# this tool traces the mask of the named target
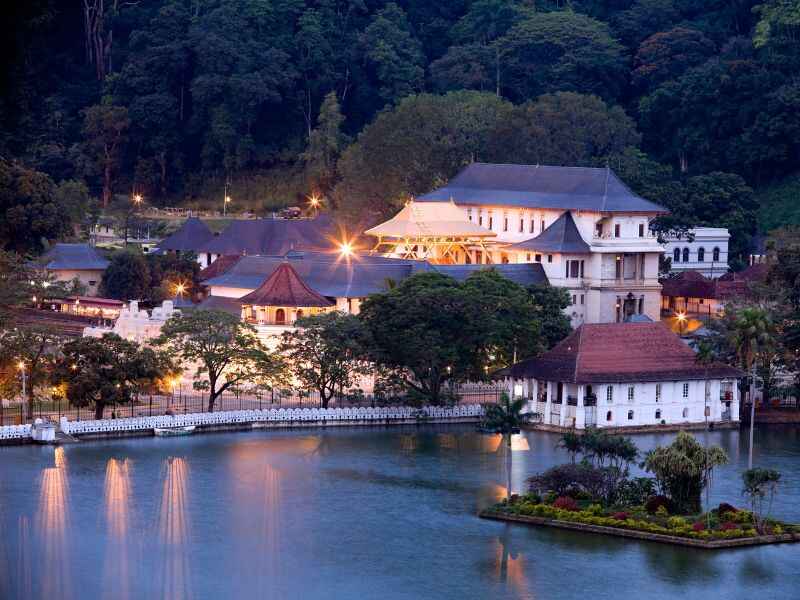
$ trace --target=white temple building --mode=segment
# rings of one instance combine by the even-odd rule
[[[710,279],[718,278],[728,272],[728,250],[730,235],[726,228],[706,227],[698,227],[688,230],[684,235],[675,235],[666,239],[664,254],[671,262],[671,273],[682,273],[688,271],[695,271]]]

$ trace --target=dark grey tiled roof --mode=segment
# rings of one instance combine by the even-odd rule
[[[548,281],[541,263],[525,263],[523,264],[469,265],[432,265],[431,268],[439,272],[450,276],[462,282],[475,272],[485,269],[494,269],[510,280],[518,284],[526,287],[530,285],[544,283]]]
[[[222,255],[282,255],[293,249],[322,251],[334,249],[335,229],[333,221],[329,215],[324,214],[312,220],[308,219],[289,220],[285,219],[262,219],[233,221],[227,229],[198,248],[198,251]]]
[[[178,229],[159,244],[159,249],[163,250],[182,251],[196,251],[214,237],[210,229],[198,217],[189,217]]]
[[[539,208],[585,210],[604,212],[640,212],[661,213],[668,212],[665,208],[635,195],[610,169],[601,168],[473,163],[462,170],[445,186],[418,197],[416,201],[445,201],[452,198],[456,204],[487,205]]]
[[[239,299],[219,296],[209,296],[196,306],[198,310],[220,310],[237,316],[241,316],[242,308],[242,304]]]
[[[358,256],[349,261],[337,260],[337,256],[323,253],[292,253],[287,256],[245,256],[223,274],[203,282],[208,286],[230,287],[244,289],[257,289],[281,263],[288,262],[307,285],[323,296],[332,297],[362,298],[387,289],[387,280],[399,282],[415,273],[434,270],[462,281],[475,271],[485,268],[494,268],[513,281],[525,285],[547,281],[541,264],[467,265],[432,265],[426,262],[370,256]]]
[[[526,251],[536,251],[544,253],[590,253],[590,247],[583,239],[574,221],[571,212],[567,211],[563,214],[538,236],[510,246],[507,250]]]
[[[48,252],[44,254],[41,260],[47,269],[52,270],[104,270],[109,264],[108,260],[101,256],[93,246],[85,243],[57,243]]]

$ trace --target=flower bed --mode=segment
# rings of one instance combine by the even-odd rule
[[[642,506],[604,508],[600,505],[574,506],[557,498],[549,504],[533,494],[514,498],[509,504],[505,501],[481,513],[482,517],[583,530],[590,532],[641,538],[655,541],[710,548],[769,543],[800,541],[800,526],[769,520],[765,534],[760,534],[755,530],[752,514],[744,510],[724,510],[714,509],[708,514],[689,516],[671,516],[662,508],[652,515]]]

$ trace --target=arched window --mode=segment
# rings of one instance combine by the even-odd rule
[[[633,420],[634,418],[634,412],[633,410],[629,410],[627,416],[628,420]]]
[[[682,256],[682,261],[684,262],[688,262],[689,260],[689,248],[687,247],[683,249]]]
[[[660,420],[661,418],[661,414],[662,414],[660,409],[659,409],[655,411],[655,418],[656,420]]]
[[[712,259],[715,263],[720,261],[720,249],[717,247],[715,247],[712,252]]]
[[[275,316],[275,320],[276,324],[285,324],[286,320],[285,312],[283,308],[278,308],[276,311]]]
[[[698,262],[704,262],[705,249],[701,247],[701,248],[698,249]]]
[[[612,411],[607,411],[606,417],[606,421],[612,421]]]
[[[296,319],[300,319],[303,318],[304,314],[302,309],[297,309],[296,314]]]
[[[679,248],[675,248],[673,254],[673,262],[675,263],[679,263],[680,261],[680,250]]]

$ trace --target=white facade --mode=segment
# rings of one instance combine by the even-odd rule
[[[139,343],[145,343],[159,335],[163,324],[172,316],[180,314],[180,310],[175,309],[172,301],[164,301],[160,307],[155,307],[150,313],[138,307],[138,301],[131,301],[128,306],[122,309],[118,318],[112,328],[98,327],[88,327],[84,329],[83,337],[101,337],[107,333],[114,333],[127,340]]]
[[[512,380],[507,378],[506,383],[510,394],[527,398],[527,411],[540,415],[540,422],[547,425],[581,429],[589,427],[608,428],[667,425],[674,426],[710,423],[735,422],[739,420],[739,402],[734,379],[689,380],[625,383],[606,383],[587,385],[571,384],[528,379]]]
[[[658,280],[659,258],[664,250],[649,227],[650,216],[642,214],[611,214],[587,211],[572,211],[573,218],[582,238],[589,246],[589,253],[572,255],[504,251],[501,244],[515,244],[539,235],[563,214],[563,210],[519,208],[506,208],[494,206],[461,206],[467,218],[497,233],[496,244],[489,257],[475,256],[470,258],[476,262],[509,263],[540,262],[551,285],[567,288],[573,303],[565,310],[575,327],[583,323],[603,323],[624,321],[626,317],[635,314],[646,315],[654,321],[660,319],[661,287]],[[579,261],[577,272],[566,261]]]
[[[726,228],[698,227],[690,230],[684,236],[674,236],[667,239],[664,251],[665,256],[671,260],[671,271],[677,273],[690,270],[699,272],[709,278],[719,277],[728,271],[728,250],[730,235]]]

